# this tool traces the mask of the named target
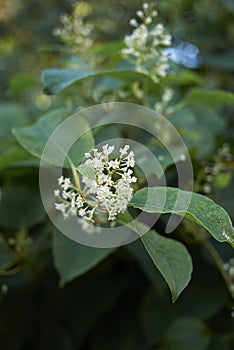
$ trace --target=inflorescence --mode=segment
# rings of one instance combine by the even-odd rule
[[[60,21],[63,25],[59,28],[55,28],[53,32],[54,35],[59,37],[69,46],[76,52],[81,53],[85,53],[93,44],[92,35],[94,31],[94,27],[91,22],[85,21],[84,16],[82,16],[79,10],[79,3],[76,3],[74,7],[71,16],[65,13],[60,16]]]
[[[54,195],[59,202],[54,204],[56,209],[62,212],[65,219],[74,216],[82,218],[84,222],[91,224],[98,224],[116,220],[117,214],[122,213],[127,210],[127,206],[131,199],[133,194],[133,188],[132,184],[136,182],[137,178],[133,174],[133,168],[135,164],[135,159],[133,151],[128,152],[129,144],[119,149],[120,155],[114,159],[110,159],[110,155],[114,152],[114,147],[107,144],[103,146],[101,151],[95,148],[89,153],[85,153],[85,159],[81,178],[82,184],[82,189],[79,180],[74,185],[70,178],[66,178],[62,176],[58,179],[58,184],[60,188],[54,191]],[[79,167],[76,169],[79,171]]]
[[[136,66],[136,70],[150,76],[155,82],[159,82],[160,78],[166,76],[169,67],[168,60],[168,55],[165,51],[165,48],[171,45],[172,37],[167,31],[162,23],[157,23],[156,25],[152,25],[154,20],[158,15],[158,13],[155,9],[153,4],[143,3],[143,9],[136,12],[140,24],[136,19],[132,18],[129,24],[135,28],[131,35],[125,36],[124,41],[126,47],[122,51],[123,57]]]

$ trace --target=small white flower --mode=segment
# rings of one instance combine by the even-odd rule
[[[135,163],[134,154],[132,150],[126,158],[127,162],[127,167],[134,167],[135,165]]]
[[[56,197],[60,195],[60,191],[58,190],[54,190],[54,196]]]
[[[134,27],[138,27],[138,23],[137,23],[136,19],[132,18],[131,20],[130,18],[129,24]]]
[[[58,178],[58,184],[61,185],[63,184],[64,178],[65,177],[61,176]]]
[[[139,18],[143,19],[144,17],[144,12],[140,10],[139,9],[136,13]]]
[[[83,198],[79,195],[78,195],[75,202],[76,203],[76,207],[78,208],[82,207],[84,203]]]
[[[70,178],[65,178],[62,184],[61,185],[61,186],[65,191],[70,188],[72,184],[71,183]]]
[[[152,23],[152,18],[151,17],[147,17],[145,21],[145,22],[147,25]]]
[[[62,203],[55,203],[55,209],[61,211],[64,215],[67,207],[67,205],[63,203]]]
[[[122,157],[127,154],[127,150],[128,151],[130,146],[129,145],[125,145],[124,147],[119,149],[120,155],[120,157]]]
[[[109,170],[110,168],[114,169],[118,169],[120,164],[119,160],[117,159],[113,160],[110,160],[109,163]]]
[[[86,209],[81,208],[78,213],[80,214],[78,215],[82,217],[85,216],[86,213]]]
[[[62,198],[66,200],[69,198],[69,192],[65,191],[64,189],[62,192]]]
[[[105,155],[108,155],[112,153],[114,150],[114,146],[110,146],[107,144],[103,146],[102,145],[103,152],[101,152]]]

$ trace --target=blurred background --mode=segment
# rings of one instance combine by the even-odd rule
[[[38,170],[32,160],[22,167],[10,167],[0,164],[0,176],[1,194],[7,193],[7,200],[0,207],[0,350],[45,350],[49,349],[66,350],[106,350],[145,350],[155,349],[168,350],[230,350],[234,348],[234,319],[231,315],[233,303],[221,276],[208,253],[198,246],[188,244],[195,268],[191,283],[175,305],[171,304],[168,288],[160,275],[153,270],[141,246],[135,243],[118,250],[92,270],[63,287],[59,287],[59,276],[54,265],[51,244],[52,230],[41,207],[38,189]],[[53,106],[60,107],[69,104],[68,93],[58,98],[45,93],[41,78],[42,69],[54,67],[75,67],[80,59],[55,33],[61,25],[61,13],[72,13],[74,1],[50,0],[0,0],[0,119],[6,124],[0,130],[0,152],[12,141],[11,127],[31,123]],[[200,75],[203,88],[234,92],[234,0],[162,0],[157,2],[160,19],[173,36],[173,45],[168,50],[172,60],[187,71],[194,73],[194,82]],[[206,142],[210,142],[207,150],[194,158],[195,175],[204,176],[197,182],[198,192],[209,194],[203,168],[228,161],[228,172],[217,177],[212,189],[212,195],[234,218],[233,189],[233,172],[234,106],[223,106],[214,123],[201,119],[197,132],[204,133],[200,146],[201,150],[206,149]],[[80,1],[78,8],[82,16],[94,25],[94,40],[96,47],[113,42],[121,43],[125,35],[131,32],[129,21],[142,6],[142,2],[137,0]],[[30,215],[31,224],[29,230],[22,222],[20,213],[37,204],[36,209]],[[225,245],[219,251],[225,262],[233,257],[233,251]],[[178,87],[178,96],[185,93],[190,85],[185,83]],[[91,99],[87,99],[87,104],[98,102],[98,97],[94,94]],[[204,103],[211,107],[215,101],[211,99]],[[185,224],[180,230],[191,230]],[[99,61],[100,66],[106,62]]]

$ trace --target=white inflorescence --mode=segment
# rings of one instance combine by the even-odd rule
[[[93,149],[91,153],[85,153],[85,160],[84,165],[90,170],[88,176],[82,175],[83,189],[79,188],[71,182],[70,178],[65,178],[62,176],[57,180],[60,188],[54,191],[55,198],[59,199],[59,203],[55,203],[55,208],[62,212],[65,219],[71,216],[76,216],[80,217],[88,223],[93,223],[102,222],[103,214],[107,213],[107,220],[112,221],[116,219],[117,214],[126,211],[127,206],[131,199],[133,194],[133,190],[132,183],[138,181],[136,177],[132,176],[135,163],[134,155],[133,151],[128,152],[130,146],[126,145],[119,150],[120,154],[116,159],[109,159],[114,150],[114,146],[110,146],[107,144],[103,146],[101,152],[97,149]],[[93,176],[89,175],[91,172]]]
[[[72,47],[76,52],[83,53],[87,51],[93,44],[93,40],[91,36],[94,30],[94,25],[90,22],[85,22],[83,17],[78,13],[76,5],[71,15],[66,14],[62,14],[60,20],[63,26],[63,27],[54,29],[53,34],[60,37],[63,41]]]
[[[136,19],[131,19],[129,24],[135,28],[131,35],[125,36],[124,41],[126,46],[122,51],[123,56],[131,63],[135,64],[136,70],[151,76],[155,82],[159,82],[160,78],[166,76],[169,67],[168,60],[168,56],[164,49],[171,45],[171,35],[166,30],[163,24],[159,23],[153,26],[153,21],[158,15],[157,11],[153,8],[153,4],[143,3],[143,10],[137,11],[136,15],[139,19],[141,23],[139,24]]]

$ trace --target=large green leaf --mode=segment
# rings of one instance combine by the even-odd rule
[[[185,246],[181,243],[175,240],[161,236],[142,222],[133,222],[131,216],[127,213],[118,216],[118,221],[128,226],[140,236],[143,244],[153,263],[159,271],[167,283],[170,289],[172,297],[172,301],[175,302],[190,280],[193,267],[191,258]]]
[[[151,230],[143,235],[141,239],[145,247],[153,262],[162,275],[166,281],[171,291],[172,297],[172,301],[175,302],[176,300],[187,285],[191,279],[192,267],[192,261],[190,256],[187,250],[184,245],[177,241],[169,238],[166,238],[158,234],[155,231]]]
[[[60,284],[63,286],[70,281],[88,271],[95,266],[104,259],[116,249],[112,248],[97,248],[85,246],[78,243],[66,237],[57,230],[54,230],[53,235],[53,252],[54,262],[57,270],[60,276]]]
[[[145,79],[151,80],[150,77],[142,73],[137,72],[132,69],[117,69],[111,70],[93,71],[85,69],[64,69],[54,68],[50,69],[44,70],[42,79],[44,84],[46,87],[46,92],[50,94],[55,94],[72,85],[73,84],[88,78],[104,76],[111,76],[116,78],[125,79],[127,78],[137,80],[144,78]]]
[[[229,105],[233,106],[234,104],[234,94],[231,93],[226,91],[220,90],[208,90],[197,88],[191,88],[185,98],[182,102],[184,104],[196,104],[201,105],[214,109],[218,108],[222,106]]]
[[[20,144],[30,153],[39,158],[42,156],[46,144],[54,130],[69,116],[70,112],[63,109],[59,109],[47,113],[37,120],[36,124],[20,128],[13,129],[13,133]],[[89,151],[90,149],[94,147],[94,140],[91,131],[85,133],[73,144],[68,153],[69,156],[73,163],[77,164],[82,161],[85,152]],[[56,165],[60,165],[60,160],[65,152],[60,143],[54,145],[56,152],[47,153],[43,158],[43,160]],[[69,133],[76,132],[75,127],[82,132],[89,129],[89,126],[86,120],[81,116],[77,116],[73,130],[68,129],[69,134],[67,136],[65,130],[63,137],[66,138],[72,137]],[[66,162],[66,166],[70,165]]]
[[[145,188],[138,191],[134,195],[130,204],[147,212],[170,213],[181,215],[200,225],[209,231],[215,239],[221,242],[229,242],[234,248],[234,230],[229,216],[223,208],[207,197],[202,195],[181,190],[176,188],[164,187],[155,187],[151,188]],[[179,202],[177,203],[178,195],[179,197]],[[188,209],[187,207],[187,203],[189,203]]]

